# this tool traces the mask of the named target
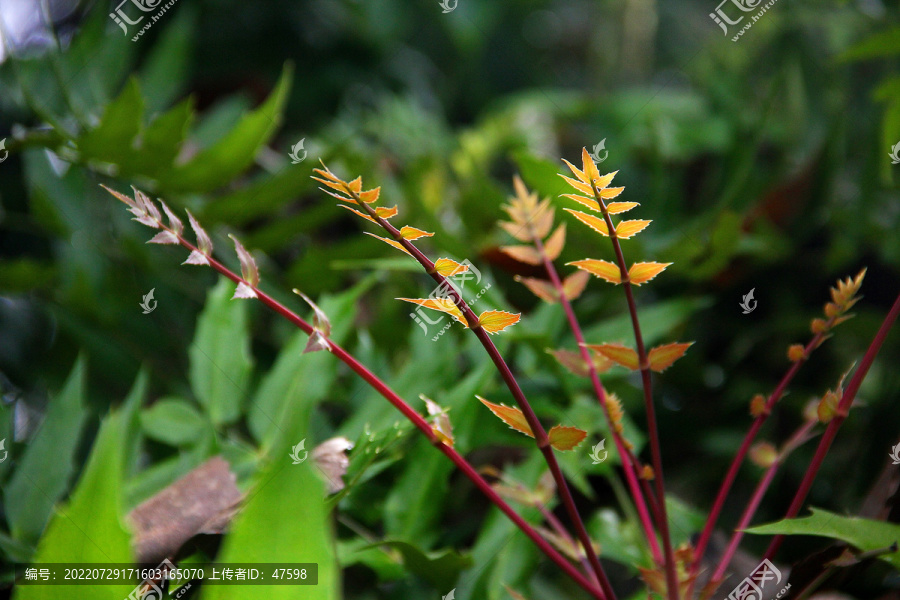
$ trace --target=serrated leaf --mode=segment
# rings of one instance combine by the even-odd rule
[[[575,176],[578,180],[584,183],[589,183],[589,178],[585,175],[584,171],[580,170],[571,163],[565,159],[562,159],[563,161]]]
[[[398,209],[396,205],[390,208],[384,207],[376,207],[375,211],[378,216],[384,219],[390,219],[398,214]],[[341,203],[339,206],[346,209],[371,222],[377,224],[377,221],[371,216],[349,206]]]
[[[383,237],[378,236],[369,232],[364,232],[365,234],[380,240],[409,255],[409,257],[413,255],[400,243],[398,241]]]
[[[616,236],[621,239],[627,239],[643,230],[652,222],[648,220],[627,220],[619,223],[615,228]]]
[[[639,205],[639,203],[633,202],[614,202],[607,205],[607,212],[610,214],[617,214],[625,212]],[[623,188],[616,188],[619,189],[625,189]]]
[[[485,311],[479,317],[478,322],[481,327],[490,334],[496,334],[515,324],[520,320],[521,314],[515,314],[504,311]]]
[[[568,451],[572,450],[576,447],[584,440],[587,435],[586,431],[573,427],[560,425],[556,425],[549,430],[548,437],[551,445],[556,449],[560,451]]]
[[[516,276],[515,280],[523,284],[535,295],[542,300],[551,304],[558,302],[559,300],[556,290],[552,284],[546,280],[527,277]]]
[[[447,258],[440,258],[434,262],[434,267],[436,272],[445,277],[449,277],[460,273],[467,272],[469,269],[468,265],[464,265],[462,264]]]
[[[573,194],[563,194],[562,197],[568,198],[575,201],[584,206],[598,213],[602,212],[598,205],[596,201],[593,197],[589,198],[584,196]]]
[[[657,372],[661,372],[668,368],[677,360],[682,357],[685,352],[694,342],[688,343],[672,343],[656,347],[650,350],[648,354],[648,360],[651,369]]]
[[[591,275],[585,271],[577,271],[564,279],[562,283],[563,292],[568,299],[571,300],[577,299],[583,292]]]
[[[369,204],[376,202],[380,196],[380,192],[381,186],[365,191],[357,191],[358,194],[361,200],[366,203]],[[361,186],[361,179],[359,178],[353,181],[360,181]]]
[[[408,240],[413,240],[418,239],[424,237],[432,237],[435,233],[430,233],[413,227],[407,226],[403,226],[400,231],[402,237]]]
[[[588,348],[598,353],[617,364],[632,370],[639,370],[639,360],[637,352],[635,350],[619,344],[601,344],[597,345],[587,344]]]
[[[566,264],[574,266],[614,284],[621,284],[621,274],[618,266],[607,261],[595,259],[586,259],[584,260],[576,261]]]
[[[629,271],[629,279],[632,284],[638,286],[651,280],[673,263],[643,262],[633,264]]]
[[[420,299],[400,298],[395,299],[412,303],[427,308],[448,314],[458,320],[465,327],[469,327],[465,317],[457,306],[451,299],[439,298]]]
[[[600,189],[599,195],[603,199],[611,199],[616,197],[624,191],[625,187],[618,187],[616,188],[606,188]],[[609,209],[607,206],[607,212]]]
[[[119,165],[123,158],[132,156],[134,152],[133,143],[141,128],[144,112],[144,103],[136,78],[130,77],[119,95],[107,105],[97,127],[84,134],[78,142],[78,147],[84,159],[95,159]]]
[[[533,242],[529,228],[518,223],[502,221],[499,222],[499,226],[506,231],[509,235],[522,242]]]
[[[559,176],[567,183],[572,187],[578,191],[588,196],[593,197],[593,191],[590,185],[587,184],[560,174]]]
[[[157,234],[151,239],[146,243],[163,244],[171,244],[178,245],[179,241],[177,237],[172,233],[168,231],[162,231]]]
[[[583,147],[582,152],[583,173],[588,183],[592,182],[596,182],[600,180],[600,174],[594,161],[585,147]],[[598,190],[606,186],[605,185],[597,185]]]
[[[176,235],[181,236],[183,233],[183,222],[172,212],[164,201],[159,198],[158,200],[164,211],[168,219],[170,228]]]
[[[201,253],[211,257],[213,250],[212,241],[207,233],[193,216],[190,211],[186,209],[192,229],[195,233],[197,242],[197,247]],[[199,264],[197,263],[188,263],[191,264]],[[209,264],[207,260],[205,264]]]
[[[189,255],[189,256],[182,264],[200,265],[204,265],[209,266],[210,264],[208,258],[203,254],[193,249]]]
[[[609,235],[608,227],[604,218],[578,211],[566,208],[564,210],[570,213],[580,221],[599,233],[605,236]]]
[[[522,245],[518,245],[514,246],[501,246],[499,250],[517,261],[533,265],[539,265],[543,264],[542,257],[534,247]]]
[[[207,424],[203,416],[189,403],[185,400],[176,398],[162,398],[140,413],[140,427],[147,436],[153,439],[175,447],[190,445],[200,438]]]
[[[303,352],[304,354],[323,350],[330,350],[330,344],[327,338],[331,335],[332,326],[328,317],[324,311],[307,296],[298,290],[293,288],[293,292],[301,297],[314,310],[313,325],[314,331],[310,336],[307,344]]]
[[[194,117],[193,99],[189,97],[155,118],[141,135],[141,172],[149,176],[155,177],[165,170],[171,168],[181,148]]]
[[[551,236],[545,242],[544,251],[550,261],[557,259],[564,248],[566,231],[565,223],[561,223]]]
[[[534,437],[532,430],[521,410],[515,407],[511,407],[501,404],[495,404],[488,401],[480,396],[475,396],[499,418],[506,423],[509,427],[530,437]]]

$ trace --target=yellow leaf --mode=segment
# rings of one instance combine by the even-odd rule
[[[600,354],[622,366],[632,370],[639,370],[639,359],[636,351],[620,344],[604,344],[596,345],[588,344],[588,348]]]
[[[584,290],[590,277],[590,273],[583,271],[576,271],[576,272],[567,277],[562,283],[563,292],[570,301],[578,298]]]
[[[582,196],[574,194],[563,194],[562,197],[568,198],[575,201],[592,210],[599,213],[601,212],[599,206],[594,198],[589,198]]]
[[[579,180],[584,183],[590,183],[584,172],[580,170],[571,163],[565,159],[562,159],[563,161],[569,168],[576,177]]]
[[[362,192],[358,192],[359,197],[364,202],[368,204],[374,203],[378,200],[380,193],[380,186],[373,189]]]
[[[619,187],[615,188],[605,188],[600,190],[600,197],[605,200],[608,199],[612,199],[618,196],[624,191],[625,187]]]
[[[541,202],[530,216],[530,222],[535,236],[541,239],[545,238],[552,228],[554,216],[554,209],[549,198]]]
[[[343,202],[347,202],[351,204],[359,204],[353,199],[345,196],[328,190],[320,187],[319,189],[329,195]],[[313,178],[324,183],[329,186],[334,188],[343,190],[343,186],[339,184],[333,184],[329,182],[319,179],[313,177]],[[347,194],[345,191],[343,193]]]
[[[521,410],[515,407],[509,407],[502,404],[498,405],[490,402],[477,395],[475,396],[498,417],[506,423],[509,427],[527,435],[530,437],[534,437],[532,430]]]
[[[464,327],[468,327],[468,323],[460,310],[452,300],[445,298],[414,299],[406,298],[396,298],[396,299],[412,303],[427,308],[446,313],[458,320]]]
[[[413,240],[418,239],[422,237],[430,237],[434,235],[434,233],[430,233],[413,227],[407,226],[403,226],[400,231],[401,236],[408,240]]]
[[[672,263],[644,262],[633,264],[628,273],[631,283],[638,286],[654,278]]]
[[[514,314],[504,311],[485,311],[478,317],[478,323],[490,334],[495,334],[518,322],[522,314]]]
[[[619,171],[615,171],[602,176],[601,176],[596,180],[595,184],[598,189],[602,190],[608,186]]]
[[[585,175],[587,182],[594,182],[600,180],[601,178],[593,159],[584,146],[582,150],[583,174]],[[596,185],[600,190],[607,185]]]
[[[515,246],[501,246],[500,250],[517,261],[533,265],[539,265],[543,264],[543,260],[537,250],[530,246],[519,245]]]
[[[621,274],[618,266],[610,262],[596,259],[586,259],[567,263],[567,265],[572,265],[577,267],[609,282],[615,284],[621,283]]]
[[[544,249],[548,259],[552,261],[558,258],[565,244],[565,234],[566,232],[565,223],[562,223],[546,241]]]
[[[375,209],[378,216],[384,219],[390,219],[399,213],[396,205],[390,208],[378,207]],[[341,204],[340,206],[373,223],[378,223],[375,219],[366,214],[347,205]]]
[[[556,425],[549,430],[548,436],[551,446],[560,451],[568,451],[572,450],[580,444],[587,436],[587,432],[574,427],[560,425]]]
[[[560,174],[559,176],[563,178],[568,184],[578,191],[590,197],[594,196],[593,195],[593,191],[590,185],[565,176]]]
[[[452,276],[469,270],[469,267],[447,258],[440,258],[433,264],[436,272],[445,277]]]
[[[369,232],[363,232],[390,245],[394,247],[411,256],[413,255],[400,243],[395,240],[378,236]]]
[[[516,276],[515,280],[523,284],[535,295],[542,300],[551,304],[558,302],[559,299],[556,290],[549,281],[540,279],[526,277]]]
[[[639,205],[639,203],[633,202],[614,202],[607,205],[607,210],[609,214],[616,214],[625,212]]]
[[[499,224],[509,235],[522,242],[532,242],[532,237],[528,227],[518,223],[501,221]]]
[[[672,343],[656,347],[650,350],[648,357],[649,364],[651,369],[657,372],[662,372],[670,366],[683,355],[693,342],[688,343]]]
[[[629,220],[627,221],[623,221],[618,224],[615,229],[617,237],[621,239],[627,239],[646,228],[650,223],[652,221],[646,220]]]
[[[580,221],[599,233],[605,236],[609,235],[608,228],[604,218],[578,211],[566,208],[564,210],[570,213]]]

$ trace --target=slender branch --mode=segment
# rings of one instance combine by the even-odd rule
[[[847,416],[861,384],[867,374],[891,328],[900,313],[900,295],[898,295],[891,309],[885,318],[862,359],[841,398],[835,415],[828,425],[797,492],[784,518],[789,519],[796,516],[805,501],[820,467],[835,438],[840,427]],[[777,535],[772,541],[764,557],[771,560],[782,544],[784,535]]]
[[[451,460],[475,485],[493,503],[555,563],[581,587],[598,600],[609,598],[546,541],[534,528],[518,515],[456,450],[439,439],[428,422],[385,383],[340,346],[328,339],[329,351],[343,362],[387,400],[419,429],[435,447]],[[212,268],[235,283],[242,283],[254,290],[260,302],[286,319],[308,334],[313,334],[314,328],[298,315],[258,288],[246,281],[160,222],[161,227],[176,236],[183,247],[204,254]]]
[[[642,381],[652,462],[659,514],[658,525],[662,539],[665,556],[665,569],[667,585],[667,594],[670,600],[679,600],[678,580],[665,503],[665,487],[662,466],[661,452],[655,408],[652,397],[652,387],[648,357],[644,344],[628,272],[620,242],[608,211],[595,182],[591,181],[594,198],[602,212],[615,253],[628,306],[634,333]]]
[[[595,364],[586,345],[582,330],[555,267],[547,255],[543,244],[539,236],[533,234],[533,240],[554,288],[556,290],[579,349],[582,358],[587,366],[593,387],[622,462],[624,473],[654,560],[658,564],[662,564],[663,560],[637,474],[640,470],[640,466],[618,431],[610,415],[606,400],[607,396],[602,384]]]
[[[400,244],[423,266],[425,270],[443,289],[447,289],[455,304],[463,314],[466,321],[491,358],[532,430],[539,449],[542,453],[554,478],[560,497],[572,523],[578,538],[584,547],[589,561],[600,582],[604,595],[611,600],[615,600],[616,596],[595,551],[582,519],[575,505],[574,499],[553,452],[547,434],[507,364],[486,331],[478,322],[478,318],[459,293],[451,286],[447,284],[446,278],[436,271],[433,262],[386,220],[381,217],[346,184],[342,182],[346,194],[365,210],[368,215]]]

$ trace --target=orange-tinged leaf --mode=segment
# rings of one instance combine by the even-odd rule
[[[563,194],[562,197],[568,198],[575,201],[584,206],[596,212],[600,213],[601,211],[595,199],[586,197],[580,195],[572,194]]]
[[[362,201],[368,204],[373,203],[377,201],[380,195],[380,186],[373,189],[357,193]]]
[[[377,207],[375,210],[378,216],[384,219],[390,219],[398,214],[398,209],[396,205],[389,208],[385,207]],[[340,206],[373,223],[378,223],[375,219],[364,213],[347,205],[341,204]]]
[[[633,264],[629,271],[629,278],[632,284],[638,286],[654,278],[672,263],[644,262]]]
[[[612,199],[618,196],[624,191],[625,187],[618,187],[616,188],[605,188],[600,190],[599,194],[602,199]]]
[[[569,300],[573,300],[579,297],[584,290],[590,277],[589,273],[585,271],[577,271],[568,277],[562,282],[563,292]]]
[[[500,250],[517,261],[533,265],[539,265],[543,264],[543,261],[536,249],[530,246],[520,245],[514,246],[501,246]]]
[[[627,239],[646,228],[650,223],[652,221],[646,220],[626,220],[628,221],[623,221],[618,224],[615,229],[617,237],[621,239]]]
[[[651,369],[657,372],[662,372],[670,366],[683,355],[693,342],[687,343],[672,343],[656,347],[650,350],[648,357],[649,364]]]
[[[482,328],[490,334],[495,334],[504,330],[508,327],[515,324],[520,320],[521,314],[515,314],[504,311],[485,311],[479,316],[478,321]]]
[[[587,182],[591,182],[600,180],[600,174],[593,159],[585,147],[583,147],[582,152],[583,172],[586,178]],[[597,187],[601,189],[609,184],[597,185]]]
[[[559,176],[563,178],[568,184],[578,191],[582,193],[591,197],[593,196],[593,191],[590,185],[587,184],[560,174]]]
[[[639,203],[633,202],[613,202],[607,205],[607,210],[609,214],[616,214],[625,212],[639,205]]]
[[[572,450],[576,447],[584,440],[587,435],[586,431],[573,427],[560,425],[556,425],[549,430],[548,437],[551,446],[560,451],[568,451]]]
[[[430,233],[413,227],[407,226],[403,226],[400,231],[402,237],[408,240],[413,240],[418,239],[422,237],[430,237],[434,235],[434,233]]]
[[[447,258],[439,258],[434,264],[436,272],[445,277],[452,276],[469,270],[469,267]]]
[[[596,259],[586,259],[584,260],[576,261],[566,264],[575,266],[594,275],[614,284],[621,284],[621,274],[618,266],[610,262]]]
[[[400,243],[395,240],[378,236],[369,232],[363,232],[390,245],[394,247],[411,256],[413,255]]]
[[[584,359],[579,352],[563,349],[553,350],[555,349],[547,349],[546,352],[550,354],[565,368],[574,375],[581,377],[587,377],[590,373],[588,364]]]
[[[361,192],[362,185],[361,180],[361,175],[354,180],[349,182],[345,182],[345,184],[349,189],[358,194]],[[381,188],[376,188],[379,189]]]
[[[534,437],[532,430],[521,410],[515,407],[509,407],[505,405],[492,403],[477,395],[475,396],[498,417],[506,423],[511,428],[531,437]]]
[[[532,242],[532,237],[529,228],[518,223],[501,221],[499,224],[509,235],[522,242]]]
[[[464,327],[468,327],[468,323],[460,310],[452,300],[445,298],[414,299],[406,298],[396,298],[396,299],[412,303],[427,308],[443,312],[457,319]]]
[[[632,370],[639,370],[639,359],[636,351],[620,344],[600,344],[598,345],[588,344],[587,347],[622,366]]]
[[[540,279],[526,277],[516,276],[515,280],[523,284],[535,295],[542,300],[551,304],[558,302],[559,299],[556,290],[549,281]]]
[[[570,213],[580,221],[599,233],[605,236],[609,235],[608,228],[604,218],[578,211],[566,208],[564,210]]]
[[[615,171],[602,176],[597,180],[595,184],[598,189],[601,190],[605,189],[611,182],[618,172],[619,171]]]
[[[355,200],[351,198],[338,193],[336,193],[320,187],[319,189],[329,195],[343,202],[346,202],[352,204],[358,204]],[[342,186],[338,184],[333,184],[329,182],[322,180],[316,179],[333,188],[343,190]]]
[[[577,179],[585,183],[589,183],[589,181],[582,170],[580,170],[571,163],[565,159],[562,159],[564,163],[568,166]]]
[[[554,260],[558,258],[565,244],[565,238],[566,230],[565,223],[562,223],[546,241],[544,247],[545,253],[550,260]]]

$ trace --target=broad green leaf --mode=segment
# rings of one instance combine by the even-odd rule
[[[176,398],[164,398],[157,401],[149,408],[141,412],[140,416],[141,426],[147,437],[175,446],[190,445],[196,441],[207,426],[205,419],[187,400]]]
[[[192,98],[188,98],[176,105],[166,112],[156,117],[145,130],[142,137],[141,160],[140,169],[142,174],[154,176],[166,169],[171,167],[181,148],[194,115]]]
[[[85,358],[79,358],[61,391],[51,397],[46,416],[36,436],[25,447],[25,452],[9,484],[4,491],[7,518],[13,537],[24,542],[35,542],[40,536],[55,503],[67,489],[73,470],[73,462],[85,417],[84,394]]]
[[[421,577],[433,585],[435,589],[448,591],[453,588],[461,572],[472,565],[471,557],[463,555],[451,549],[426,553],[415,545],[404,541],[392,540],[385,540],[369,547],[385,546],[395,549],[402,555],[404,565],[408,571]]]
[[[252,363],[247,325],[247,305],[243,302],[231,302],[236,285],[223,278],[208,294],[206,304],[199,318],[194,340],[189,349],[191,389],[216,426],[234,422],[240,416],[251,373]]]
[[[103,422],[84,471],[67,505],[56,513],[40,542],[33,564],[67,562],[98,563],[130,563],[133,559],[130,546],[130,534],[124,527],[120,517],[122,488],[124,439],[120,414],[112,413]],[[56,600],[63,597],[69,600],[123,600],[135,586],[128,584],[121,585],[19,586],[14,596],[15,600]]]
[[[79,140],[78,145],[83,157],[87,159],[95,159],[120,165],[123,158],[130,156],[133,152],[132,144],[140,131],[144,114],[144,103],[136,78],[130,78],[117,98],[107,105],[99,125],[94,129],[88,132]]]
[[[844,61],[855,61],[890,56],[900,54],[900,27],[896,27],[870,36],[845,51],[839,56],[839,60]]]
[[[247,115],[227,134],[212,146],[200,152],[185,164],[176,167],[161,177],[167,188],[190,192],[202,192],[209,191],[226,183],[241,173],[252,164],[260,148],[268,142],[281,123],[283,109],[290,87],[293,68],[288,64],[284,67],[280,80],[267,100],[259,108]]]
[[[747,529],[747,533],[766,535],[805,535],[825,537],[842,541],[866,552],[885,548],[900,541],[900,525],[883,521],[879,521],[857,517],[851,517],[835,514],[822,509],[811,508],[812,515],[804,518],[788,519]],[[879,555],[879,559],[889,563],[895,568],[900,569],[900,552],[889,552]]]
[[[148,112],[161,111],[177,99],[185,86],[189,73],[192,56],[192,47],[197,19],[197,7],[187,3],[179,6],[175,14],[170,13],[166,15],[166,26],[147,55],[143,62],[139,78],[142,89],[151,92],[146,99]]]

